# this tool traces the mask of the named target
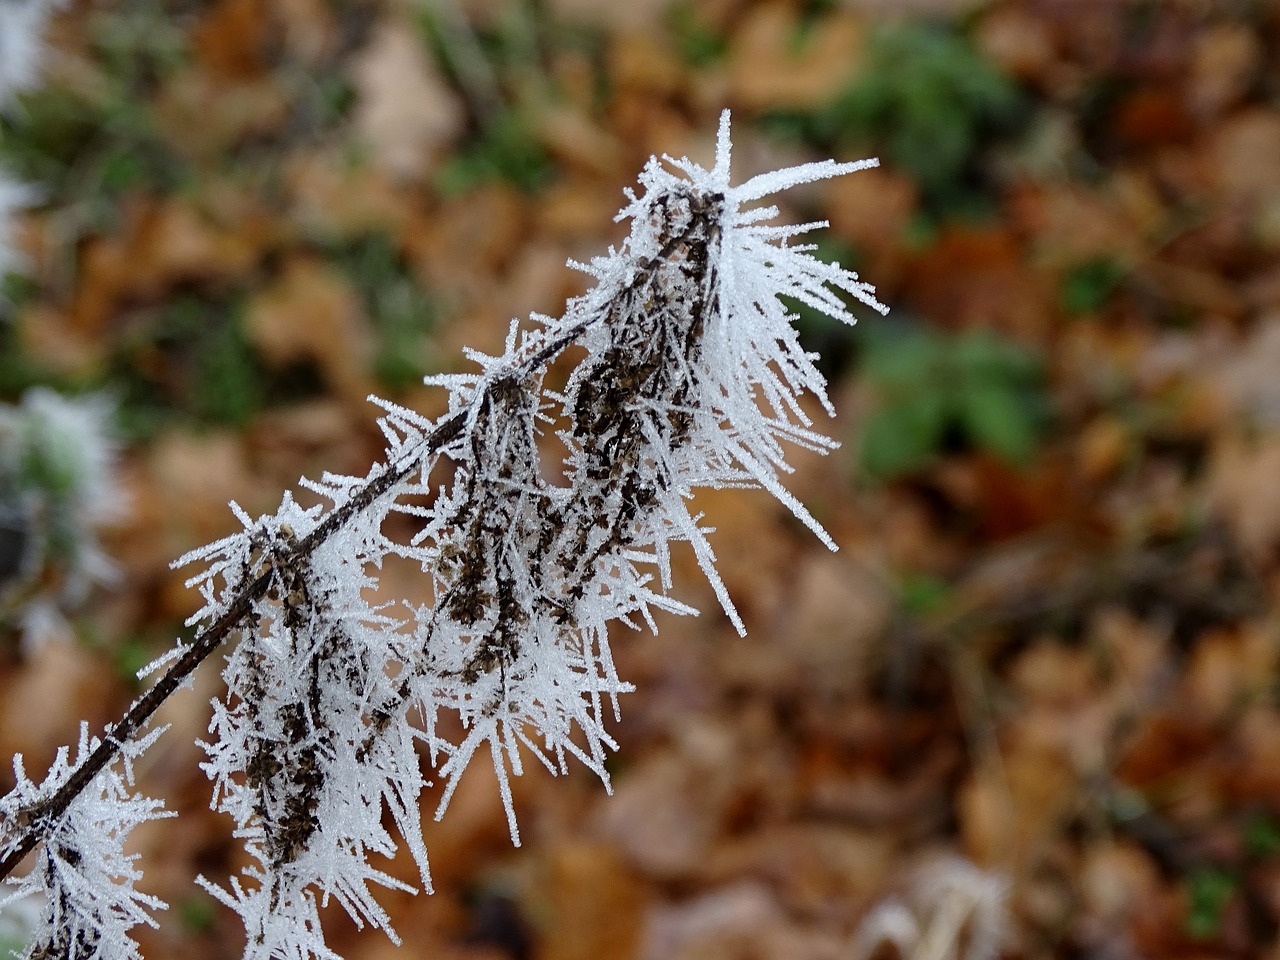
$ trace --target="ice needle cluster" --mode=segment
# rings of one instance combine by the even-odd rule
[[[442,815],[463,772],[478,753],[487,756],[497,775],[513,838],[519,842],[509,779],[534,762],[558,773],[574,758],[608,783],[609,726],[629,685],[617,675],[610,649],[609,624],[656,630],[653,611],[694,612],[671,598],[671,542],[688,542],[736,629],[744,628],[716,572],[713,548],[689,498],[698,487],[764,487],[831,546],[820,526],[782,484],[789,444],[825,451],[832,443],[813,430],[799,399],[809,393],[827,405],[823,379],[797,337],[783,296],[851,324],[850,298],[883,312],[869,285],[795,240],[821,224],[775,226],[778,209],[758,202],[781,189],[870,167],[875,162],[806,164],[730,186],[728,114],[724,115],[712,169],[681,159],[650,160],[620,217],[632,226],[622,247],[582,265],[596,284],[556,317],[513,328],[501,357],[472,354],[478,372],[434,379],[449,395],[449,411],[436,421],[385,403],[386,459],[362,477],[332,476],[302,483],[327,502],[306,510],[287,495],[276,514],[254,519],[236,509],[244,531],[183,557],[206,604],[192,620],[206,629],[235,616],[241,637],[227,657],[227,698],[216,705],[205,767],[214,785],[214,806],[231,816],[254,861],[241,876],[206,886],[245,919],[248,958],[328,957],[317,910],[335,900],[358,922],[392,932],[374,891],[403,885],[373,864],[405,844],[416,860],[423,889],[431,886],[418,812],[428,776],[443,781]],[[420,564],[431,602],[395,601],[376,592],[377,574],[389,556]],[[556,390],[544,383],[550,364],[571,349],[577,364]],[[542,434],[559,436],[557,462],[546,464]]]
[[[157,925],[150,912],[166,906],[159,900],[134,888],[141,875],[134,863],[137,855],[124,852],[124,844],[131,831],[141,823],[168,815],[160,802],[134,795],[132,762],[163,732],[163,728],[123,745],[117,763],[101,773],[58,815],[40,809],[51,792],[61,786],[99,743],[82,724],[75,760],[64,746],[44,780],[38,784],[29,778],[19,755],[14,761],[16,788],[0,800],[0,851],[8,839],[6,825],[34,825],[43,831],[43,842],[33,869],[0,895],[0,908],[25,900],[38,905],[32,938],[23,958],[76,958],[80,960],[136,960],[141,957],[129,931],[138,924]]]

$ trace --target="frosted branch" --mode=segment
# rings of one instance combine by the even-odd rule
[[[478,372],[429,380],[448,392],[448,414],[434,421],[388,403],[379,424],[387,441],[385,459],[359,478],[327,475],[304,484],[328,502],[305,510],[286,494],[276,512],[255,519],[233,506],[244,530],[180,558],[201,568],[189,581],[203,599],[196,640],[116,726],[107,740],[34,807],[26,796],[5,797],[10,860],[49,835],[22,825],[34,810],[63,812],[201,660],[234,634],[239,640],[226,657],[227,698],[215,704],[204,768],[214,784],[213,806],[231,817],[254,862],[225,885],[201,881],[246,922],[248,957],[331,958],[318,921],[319,906],[334,900],[357,922],[392,932],[375,890],[405,886],[370,863],[408,845],[426,890],[431,879],[417,811],[430,774],[445,780],[441,816],[471,760],[484,754],[493,764],[514,842],[518,841],[513,783],[529,757],[558,774],[575,758],[608,784],[609,725],[630,685],[617,675],[608,639],[610,623],[655,625],[654,611],[694,612],[669,597],[671,543],[687,540],[732,624],[746,630],[717,571],[711,542],[689,502],[698,488],[752,486],[771,493],[834,549],[832,539],[782,484],[789,445],[825,452],[834,444],[814,431],[798,399],[808,393],[827,405],[824,381],[795,334],[783,296],[852,323],[847,297],[883,312],[868,284],[790,241],[814,228],[769,225],[777,210],[741,209],[775,190],[864,168],[864,164],[809,164],[730,187],[728,114],[711,170],[688,161],[649,162],[620,217],[632,223],[626,243],[583,266],[597,283],[556,317],[513,328],[501,355],[469,354]],[[428,602],[391,601],[377,594],[378,573],[390,557],[417,563],[429,588]],[[558,393],[543,386],[544,371],[572,345],[581,358]],[[548,464],[538,437],[556,423],[565,458]],[[460,720],[463,735],[451,741],[438,720],[448,714]]]

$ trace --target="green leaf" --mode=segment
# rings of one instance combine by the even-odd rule
[[[927,391],[882,407],[866,421],[861,440],[860,458],[863,471],[878,479],[885,479],[911,472],[923,466],[936,452],[947,424],[947,409],[942,395],[935,391]]]
[[[1013,385],[1029,385],[1041,379],[1043,371],[1041,359],[1035,353],[988,330],[977,330],[957,337],[951,354],[962,382],[967,386],[973,382],[993,379]]]
[[[1043,363],[1037,354],[990,331],[973,331],[954,336],[920,328],[866,337],[861,358],[861,371],[876,389],[880,404],[866,426],[862,462],[869,474],[884,478],[921,467],[943,444],[988,450],[1013,463],[1023,463],[1032,458],[1048,420],[1048,404],[1043,387]]]
[[[921,331],[868,336],[860,367],[867,377],[880,387],[917,389],[937,383],[937,375],[946,350],[938,338]]]
[[[997,381],[980,384],[969,384],[957,396],[961,425],[975,445],[988,450],[1015,464],[1023,464],[1031,459],[1037,447],[1039,412],[1031,398]]]

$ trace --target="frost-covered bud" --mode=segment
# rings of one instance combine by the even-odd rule
[[[327,957],[316,911],[335,897],[357,921],[389,929],[370,888],[400,885],[368,864],[369,851],[390,856],[397,845],[381,824],[387,811],[430,886],[416,805],[426,783],[417,747],[445,786],[436,816],[444,812],[463,772],[480,751],[492,760],[514,841],[519,842],[510,779],[530,756],[558,774],[574,756],[608,782],[604,759],[615,746],[607,727],[629,685],[617,676],[609,643],[610,623],[657,628],[651,611],[695,612],[671,598],[670,543],[687,540],[736,628],[745,629],[715,569],[713,549],[687,502],[699,487],[761,486],[775,495],[834,548],[829,536],[780,483],[786,442],[825,451],[832,443],[812,431],[797,398],[809,391],[825,402],[822,378],[796,337],[782,297],[790,297],[852,323],[842,293],[883,310],[857,276],[788,241],[814,227],[766,226],[777,210],[744,208],[774,190],[863,168],[866,164],[812,164],[730,186],[727,114],[712,170],[686,161],[650,162],[621,217],[632,221],[627,242],[584,267],[598,282],[558,318],[537,317],[538,330],[513,329],[501,356],[470,354],[480,372],[434,378],[449,394],[449,413],[434,422],[386,403],[387,458],[362,478],[330,476],[304,484],[333,504],[304,510],[286,496],[277,514],[253,520],[236,508],[245,530],[182,559],[208,564],[194,579],[206,604],[192,623],[221,623],[251,593],[241,643],[227,658],[228,699],[215,705],[206,768],[215,784],[215,806],[231,815],[257,863],[213,893],[245,918],[249,956]],[[415,561],[423,568],[425,601],[375,601],[378,571],[389,556]],[[546,367],[574,346],[579,358],[561,393],[544,387]],[[564,462],[545,464],[538,432],[559,423]],[[464,733],[451,740],[439,718],[454,715]],[[398,541],[407,519],[417,531]]]
[[[62,614],[81,602],[92,585],[110,582],[115,568],[98,543],[98,529],[121,518],[125,502],[116,477],[116,445],[110,428],[113,406],[100,394],[69,399],[42,387],[27,391],[20,406],[0,408],[0,622],[20,628],[29,643],[67,630]]]

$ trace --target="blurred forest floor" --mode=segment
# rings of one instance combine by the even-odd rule
[[[22,647],[10,634],[0,655],[0,756],[22,750],[37,771],[85,720],[104,723],[136,692],[135,670],[168,646],[197,602],[169,561],[237,526],[225,502],[270,511],[300,474],[361,473],[382,452],[370,392],[436,414],[423,373],[466,369],[462,346],[496,353],[512,317],[559,309],[585,282],[565,265],[622,238],[612,217],[647,156],[664,152],[710,162],[719,111],[733,109],[736,179],[805,159],[881,157],[881,168],[787,195],[784,217],[829,219],[820,251],[858,269],[894,312],[846,331],[801,314],[799,322],[833,378],[842,449],[826,459],[797,454],[792,486],[843,547],[831,555],[766,496],[737,490],[703,495],[725,581],[751,632],[739,640],[688,556],[678,592],[705,613],[613,639],[621,673],[639,689],[624,699],[612,798],[583,769],[557,781],[536,769],[515,783],[524,846],[512,849],[490,772],[469,771],[444,822],[426,827],[437,894],[386,897],[404,948],[332,917],[331,946],[352,960],[855,959],[859,925],[885,898],[902,897],[922,927],[946,921],[939,898],[990,893],[959,857],[1007,886],[1003,957],[1280,957],[1280,11],[1274,0],[1018,0],[997,3],[510,0],[104,0],[77,3],[53,21],[45,82],[0,122],[0,161],[43,192],[20,229],[28,275],[9,278],[0,338],[0,399],[15,402],[30,385],[111,392],[118,404],[129,515],[106,539],[122,576],[74,614],[77,640]],[[164,712],[174,729],[147,755],[142,786],[182,815],[140,830],[145,882],[173,906],[144,944],[148,957],[238,957],[239,925],[191,882],[238,869],[229,823],[210,812],[198,746],[220,680],[209,666]],[[389,570],[392,596],[421,596],[420,574]]]

